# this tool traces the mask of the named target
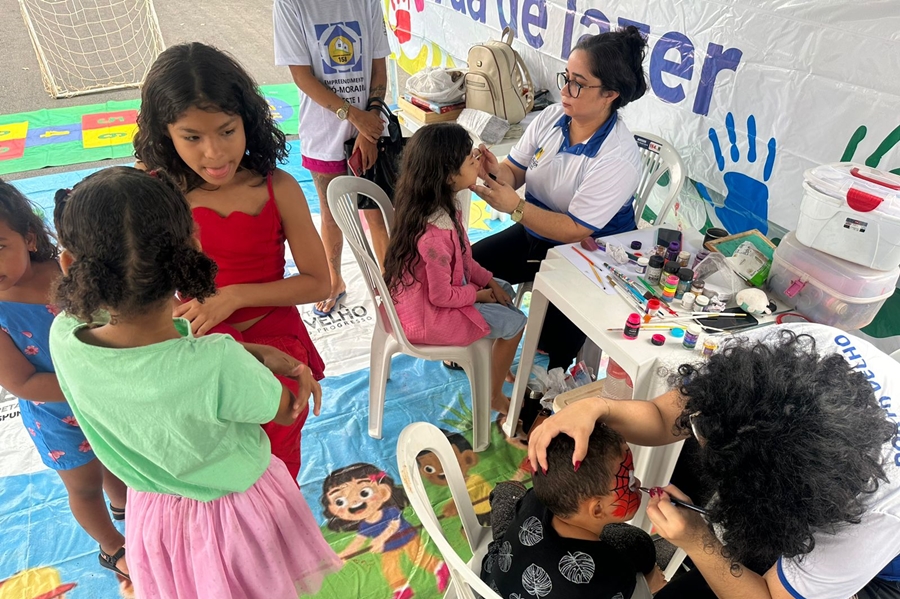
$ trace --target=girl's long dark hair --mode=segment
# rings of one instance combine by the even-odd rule
[[[246,139],[246,150],[241,166],[262,176],[270,174],[288,155],[285,136],[276,125],[266,100],[260,93],[254,80],[236,60],[214,47],[195,42],[173,46],[161,53],[150,69],[142,87],[141,109],[137,120],[138,130],[134,138],[135,157],[145,165],[148,170],[161,169],[176,181],[185,194],[198,187],[204,182],[179,156],[167,131],[167,126],[175,122],[189,109],[194,107],[211,112],[221,112],[242,117]]]
[[[439,123],[423,127],[412,136],[404,151],[400,176],[395,190],[394,201],[394,221],[391,238],[386,254],[384,269],[384,277],[392,293],[415,282],[414,268],[419,259],[417,243],[424,232],[429,219],[436,212],[445,211],[452,217],[462,248],[465,253],[463,225],[458,221],[455,196],[450,179],[457,174],[472,150],[472,140],[464,128],[454,123]]]

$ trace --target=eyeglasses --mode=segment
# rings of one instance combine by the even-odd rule
[[[584,85],[570,79],[564,71],[557,74],[557,83],[560,90],[562,90],[566,86],[568,95],[574,98],[578,98],[582,89],[586,88],[589,89],[597,88],[602,89],[604,85]]]

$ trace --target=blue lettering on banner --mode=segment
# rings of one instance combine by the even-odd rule
[[[698,56],[694,44],[686,34],[674,30],[663,34],[651,50],[649,67],[650,87],[654,94],[667,103],[676,104],[686,101],[686,94],[681,83],[671,86],[663,80],[663,73],[684,81],[691,81],[695,73],[694,64]],[[547,0],[497,0],[499,23],[501,28],[511,27],[531,48],[540,49],[544,44],[544,33],[548,26]],[[691,109],[693,113],[703,116],[708,116],[717,79],[722,71],[736,71],[743,56],[742,50],[709,42],[702,62],[698,83]],[[566,0],[561,46],[559,59],[566,60],[574,46],[585,37],[611,31],[610,19],[600,9],[586,8],[577,22],[587,30],[574,44],[573,39],[576,21],[579,15],[578,0]],[[484,0],[450,0],[451,6],[460,13],[469,15],[478,22],[485,23]],[[634,25],[647,38],[651,32],[650,25],[621,16],[616,20],[619,27]],[[670,50],[676,50],[679,56],[678,63],[666,57]],[[434,0],[438,5],[445,0]],[[519,17],[521,7],[521,23]]]

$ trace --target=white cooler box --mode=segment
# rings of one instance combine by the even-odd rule
[[[872,321],[886,299],[892,295],[900,275],[900,267],[895,266],[891,271],[879,271],[845,261],[805,246],[798,241],[794,233],[789,232],[775,251],[767,286],[774,298],[798,311],[816,322],[847,330],[864,327]]]
[[[804,173],[804,192],[795,236],[800,243],[844,260],[882,271],[891,271],[900,265],[900,176],[852,163],[837,163],[811,168]]]

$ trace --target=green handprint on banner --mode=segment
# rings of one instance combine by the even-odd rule
[[[900,142],[900,125],[897,125],[882,141],[875,150],[864,162],[865,165],[874,168],[878,168],[879,164],[884,156]],[[867,127],[861,124],[856,130],[849,140],[841,158],[841,162],[847,162],[854,161],[853,157],[857,150],[859,143],[867,136]],[[891,173],[900,175],[900,168],[895,168],[890,170]]]

